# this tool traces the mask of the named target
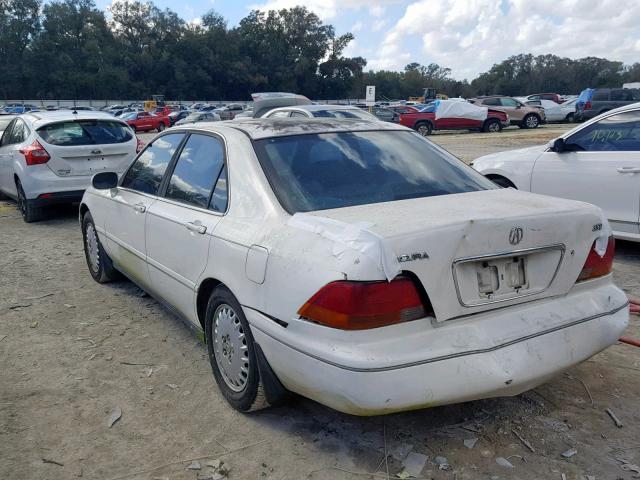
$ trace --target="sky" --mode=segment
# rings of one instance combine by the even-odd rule
[[[153,0],[157,6],[174,10],[187,21],[193,21],[212,8],[226,18],[230,26],[234,26],[253,9],[265,10],[287,8],[302,4],[319,15],[323,21],[334,26],[338,35],[349,31],[356,37],[344,54],[351,56],[361,56],[367,59],[367,69],[401,70],[405,65],[414,61],[423,64],[435,63],[452,69],[453,78],[470,80],[510,56],[518,53],[551,54],[572,58],[595,56],[631,63],[640,62],[640,0],[303,0],[183,0],[178,3],[170,0]],[[99,0],[97,6],[105,8],[111,1]]]

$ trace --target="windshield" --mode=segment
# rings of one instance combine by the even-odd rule
[[[59,146],[69,146],[122,143],[130,141],[133,137],[128,127],[120,122],[108,120],[74,120],[76,121],[59,122],[46,125],[37,129],[37,132],[46,143]]]
[[[283,206],[289,213],[304,212],[407,199],[466,192],[496,188],[493,183],[414,132],[404,131],[369,131],[316,134],[279,137],[254,141],[256,152],[275,193]]]
[[[351,109],[331,109],[311,111],[314,117],[320,117],[343,118],[359,119],[370,120],[377,120],[375,116],[365,111],[358,108]]]

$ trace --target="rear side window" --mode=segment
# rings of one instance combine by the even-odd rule
[[[286,136],[254,141],[254,148],[274,191],[284,208],[290,213],[311,211],[407,199],[474,191],[495,188],[492,183],[481,175],[436,147],[416,133],[405,131],[367,131]]]
[[[92,145],[125,143],[131,140],[133,136],[129,128],[125,125],[117,121],[107,120],[74,120],[76,121],[60,122],[46,125],[37,129],[39,136],[48,144],[59,146],[69,146]]]
[[[601,90],[597,90],[593,93],[592,100],[593,101],[608,101],[609,99],[609,90],[605,89],[599,89]]]
[[[6,144],[17,144],[21,143],[25,141],[29,135],[29,130],[24,121],[18,118],[16,119],[10,132],[8,132],[9,134]]]
[[[121,184],[122,187],[154,195],[157,194],[158,190],[166,169],[184,137],[184,134],[169,134],[158,138],[145,149],[134,162],[125,175]]]
[[[640,111],[631,111],[617,114],[603,119],[584,128],[567,139],[566,141],[572,151],[640,151]]]
[[[208,207],[213,189],[224,165],[224,150],[222,142],[214,137],[194,134],[190,136],[181,152],[170,180],[165,196],[168,198],[203,208]]]
[[[500,99],[498,98],[487,98],[482,101],[483,104],[486,105],[492,106],[496,106],[500,105]]]

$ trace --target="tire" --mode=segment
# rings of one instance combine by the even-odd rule
[[[565,118],[565,122],[569,123],[573,123],[576,121],[575,118],[575,114],[573,113],[569,113]]]
[[[98,237],[94,222],[90,213],[88,212],[82,217],[82,229],[85,257],[89,271],[94,280],[99,283],[107,283],[120,277],[118,271],[114,268],[111,260],[104,250]]]
[[[248,412],[255,411],[269,407],[259,369],[254,341],[250,328],[239,303],[230,291],[224,286],[215,287],[208,301],[205,319],[205,332],[208,354],[214,377],[222,394],[230,405],[235,409],[241,412]]]
[[[160,123],[158,126],[157,131],[159,133],[163,131],[164,129],[165,131],[166,125],[165,127],[164,123]]]
[[[522,123],[524,126],[524,128],[531,129],[537,128],[540,124],[540,119],[537,115],[533,114],[529,114],[524,117]]]
[[[512,188],[516,189],[516,187],[511,181],[504,177],[500,176],[487,176],[487,178],[497,185],[503,188]]]
[[[415,130],[420,134],[424,136],[431,135],[433,129],[433,125],[429,122],[420,122],[415,125]]]
[[[18,209],[19,209],[23,219],[27,223],[31,223],[43,220],[45,216],[44,213],[44,209],[41,207],[35,207],[29,204],[22,186],[20,181],[16,179],[16,185],[18,197],[17,199]]]
[[[495,119],[488,119],[484,124],[482,130],[484,132],[498,133],[502,130],[502,126],[499,120]]]

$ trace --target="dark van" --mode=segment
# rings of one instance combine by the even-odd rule
[[[576,103],[576,112],[575,116],[576,120],[581,121],[590,119],[609,110],[637,102],[640,102],[640,89],[608,88],[597,88],[593,89],[589,88],[582,91]]]

